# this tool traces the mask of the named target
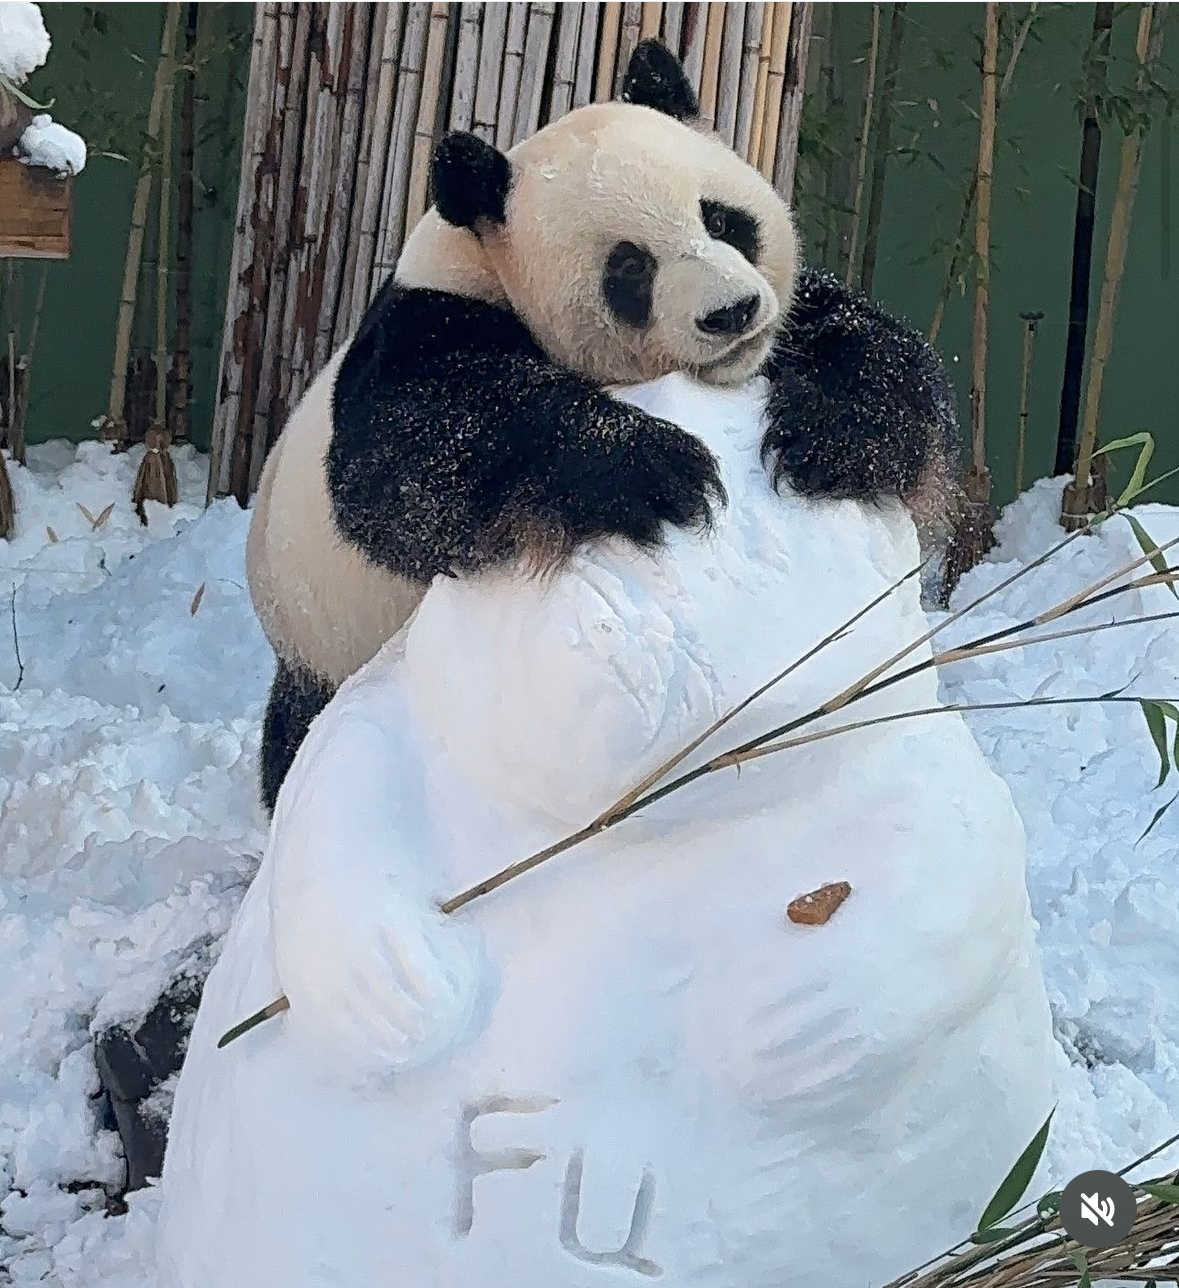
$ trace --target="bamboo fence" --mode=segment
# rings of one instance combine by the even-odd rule
[[[428,205],[428,165],[434,143],[446,129],[467,129],[505,149],[577,106],[617,96],[630,54],[642,38],[658,36],[681,57],[702,102],[701,119],[787,195],[792,191],[812,5],[804,3],[541,3],[264,3],[256,5],[234,242],[212,440],[209,498],[233,495],[243,504],[255,489],[268,451],[301,394],[331,353],[356,327],[368,302],[393,270],[405,238]]]

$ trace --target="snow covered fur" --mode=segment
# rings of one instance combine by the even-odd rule
[[[688,432],[610,397],[606,387],[682,371],[712,384],[737,385],[760,372],[772,380],[762,455],[776,483],[815,498],[902,498],[920,518],[934,517],[951,496],[956,433],[953,397],[940,361],[920,337],[829,275],[801,270],[790,209],[760,174],[694,123],[697,104],[679,62],[657,42],[646,41],[629,64],[621,102],[581,107],[504,154],[471,134],[451,134],[438,145],[431,172],[435,203],[408,240],[395,276],[376,297],[354,338],[311,386],[269,459],[261,484],[247,552],[251,594],[279,661],[263,742],[263,798],[270,809],[310,722],[338,687],[405,623],[432,579],[514,561],[523,569],[551,568],[587,541],[612,535],[656,547],[668,527],[704,525],[725,500],[713,456]]]

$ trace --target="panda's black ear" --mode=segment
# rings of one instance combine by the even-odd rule
[[[474,230],[479,223],[502,225],[506,219],[506,206],[512,178],[511,166],[506,156],[490,144],[470,133],[452,131],[438,143],[432,158],[430,177],[432,199],[443,219],[455,226]]]
[[[628,65],[622,88],[622,99],[626,102],[651,108],[679,120],[697,117],[699,110],[698,99],[679,60],[664,44],[655,39],[646,39],[637,46]]]

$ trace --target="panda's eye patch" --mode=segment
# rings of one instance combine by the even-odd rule
[[[708,235],[733,247],[752,263],[757,264],[762,249],[759,225],[755,217],[747,211],[708,199],[702,199],[700,203],[701,217]]]
[[[609,309],[619,320],[630,326],[643,328],[650,324],[652,310],[653,290],[657,261],[648,251],[629,241],[621,241],[614,246],[607,259],[603,275],[603,293]]]

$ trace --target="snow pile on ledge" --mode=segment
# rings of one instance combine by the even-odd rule
[[[77,175],[86,166],[87,146],[79,135],[54,121],[49,114],[36,115],[23,133],[17,147],[23,164],[44,167],[61,174]]]
[[[150,528],[141,529],[127,501],[137,457],[111,457],[100,444],[32,448],[30,470],[12,469],[20,515],[16,540],[0,544],[0,979],[0,1194],[0,1282],[61,1288],[156,1288],[143,1267],[157,1196],[133,1196],[129,1215],[106,1218],[101,1190],[66,1187],[117,1178],[114,1139],[98,1128],[89,1035],[100,1023],[141,1012],[193,942],[226,927],[264,841],[254,797],[254,763],[261,709],[272,663],[244,590],[243,547],[248,518],[230,501],[202,511],[204,465],[189,448],[177,453],[183,500],[172,512],[148,503]],[[1172,1134],[1179,1116],[1179,804],[1141,844],[1135,842],[1174,788],[1153,791],[1158,762],[1138,708],[1090,706],[977,714],[970,721],[989,761],[1010,785],[1028,827],[1030,888],[1057,1031],[1073,1065],[1053,1126],[1049,1159],[1062,1179],[1096,1166],[1116,1167]],[[949,701],[1008,701],[1037,694],[1101,694],[1135,679],[1135,691],[1156,696],[1179,693],[1179,631],[1161,621],[947,667],[943,687]],[[1116,519],[1069,548],[947,633],[959,640],[1001,628],[1049,605],[1139,553],[1128,525]],[[999,527],[1000,547],[962,584],[957,603],[966,603],[1057,542],[1060,482],[1044,482],[1008,509]],[[1167,591],[1154,589],[1103,605],[1107,619],[1175,610]],[[1135,512],[1156,542],[1179,535],[1179,509],[1144,505]],[[18,692],[9,611],[13,583],[24,676]],[[1150,1164],[1158,1172],[1179,1162],[1162,1157]]]
[[[191,447],[175,452],[183,499],[173,510],[148,502],[149,527],[142,528],[128,501],[140,453],[113,455],[101,443],[31,447],[27,470],[10,465],[18,512],[17,536],[0,544],[0,979],[0,1201],[0,1280],[22,1284],[54,1278],[58,1244],[86,1213],[104,1209],[103,1183],[118,1182],[122,1168],[114,1135],[99,1128],[91,1037],[111,1021],[141,1015],[191,949],[224,932],[264,845],[261,818],[255,802],[255,762],[261,707],[273,663],[245,590],[243,551],[248,516],[231,500],[203,510],[206,463]]]
[[[0,74],[18,86],[35,70],[46,62],[51,45],[50,38],[44,24],[39,6],[29,0],[5,0],[0,5]]]

